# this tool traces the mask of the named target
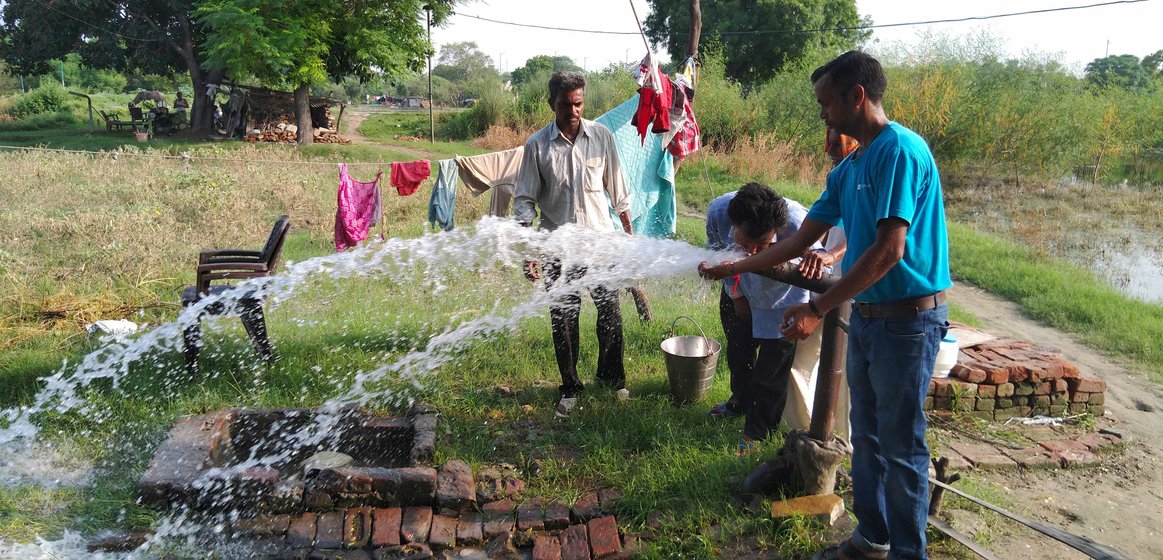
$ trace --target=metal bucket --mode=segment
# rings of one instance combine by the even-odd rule
[[[665,357],[672,400],[676,405],[688,404],[702,399],[709,390],[714,378],[718,357],[721,347],[717,341],[707,338],[698,323],[686,316],[679,316],[672,323],[670,337],[663,341],[660,345]],[[684,318],[693,323],[699,330],[702,336],[674,336],[674,327],[678,320]]]

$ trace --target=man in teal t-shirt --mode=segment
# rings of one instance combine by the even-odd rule
[[[950,288],[947,235],[939,175],[931,152],[922,137],[886,117],[881,100],[888,82],[878,61],[865,53],[851,50],[813,72],[812,83],[823,121],[841,133],[854,137],[861,144],[829,174],[825,192],[810,210],[797,234],[741,261],[699,266],[700,275],[712,279],[776,266],[799,255],[834,225],[842,224],[849,243],[840,281],[816,300],[789,309],[785,315],[784,337],[800,340],[813,332],[826,312],[855,299],[848,332],[847,374],[851,397],[853,508],[859,523],[850,539],[815,556],[822,559],[925,559],[929,453],[925,438],[926,423],[922,408],[940,342],[948,328],[944,289]]]

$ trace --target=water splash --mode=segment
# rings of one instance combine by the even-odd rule
[[[111,415],[107,400],[85,398],[93,386],[120,394],[133,364],[157,358],[158,354],[181,351],[183,330],[195,324],[206,307],[220,304],[237,314],[242,296],[261,296],[273,307],[292,300],[319,280],[340,280],[360,277],[403,284],[422,277],[436,292],[449,289],[456,273],[508,269],[510,279],[524,260],[558,256],[564,270],[583,267],[588,271],[580,279],[560,282],[549,289],[535,289],[526,300],[506,309],[497,302],[492,310],[431,336],[423,346],[369,370],[354,373],[349,386],[327,401],[313,426],[299,432],[272,434],[281,442],[279,454],[246,457],[235,468],[277,464],[293,451],[321,444],[339,436],[336,427],[345,409],[396,403],[404,396],[377,387],[386,381],[405,380],[418,388],[437,371],[482,338],[515,331],[523,320],[545,314],[549,305],[578,290],[600,285],[619,289],[631,287],[646,279],[693,274],[698,261],[714,261],[725,256],[678,241],[633,236],[566,226],[551,233],[523,227],[507,219],[485,218],[470,227],[408,239],[395,238],[379,243],[369,243],[354,250],[288,264],[281,275],[241,282],[235,289],[204,299],[183,311],[175,321],[160,325],[129,341],[115,341],[85,356],[76,364],[67,363],[43,381],[44,385],[29,405],[0,411],[0,452],[9,452],[23,441],[35,441],[40,428],[38,421],[51,414],[78,413],[97,423]],[[157,538],[175,542],[198,534],[183,512],[162,522]],[[189,381],[183,370],[175,371],[158,371],[172,388]],[[206,485],[231,473],[215,471],[207,475]],[[6,468],[0,464],[0,481],[5,480]]]

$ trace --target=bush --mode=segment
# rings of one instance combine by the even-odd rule
[[[66,110],[53,113],[43,113],[13,121],[6,121],[0,120],[0,132],[19,131],[30,131],[54,129],[71,128],[78,126],[82,122],[70,111]]]
[[[21,119],[36,115],[48,113],[56,113],[68,108],[70,96],[64,88],[52,81],[43,81],[38,87],[19,97],[9,110],[10,114]]]

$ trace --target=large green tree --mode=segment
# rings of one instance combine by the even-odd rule
[[[700,51],[716,50],[722,52],[728,77],[750,85],[763,83],[780,71],[819,50],[837,52],[855,47],[868,35],[868,31],[849,29],[868,22],[861,19],[857,11],[855,0],[717,0],[701,3],[702,26]],[[687,55],[688,35],[690,28],[690,0],[648,0],[651,10],[644,23],[647,35],[652,42],[665,48],[673,60],[683,60]]]
[[[1126,89],[1132,89],[1141,88],[1147,85],[1152,76],[1144,67],[1136,56],[1127,54],[1123,55],[1112,55],[1097,59],[1088,64],[1084,70],[1084,75],[1089,82],[1099,87],[1118,87]]]
[[[299,144],[310,144],[313,138],[308,102],[310,86],[326,83],[329,77],[338,81],[348,75],[367,80],[377,74],[397,75],[420,69],[431,48],[425,36],[425,7],[432,7],[433,24],[441,22],[451,10],[451,3],[416,0],[395,0],[388,2],[369,2],[358,0],[203,0],[197,10],[198,21],[206,27],[209,59],[237,75],[249,74],[268,84],[294,88]]]
[[[511,80],[514,85],[519,85],[527,83],[539,74],[560,71],[578,71],[583,70],[570,57],[562,56],[536,55],[526,61],[525,65],[513,70],[511,74]]]
[[[0,57],[4,58],[14,72],[31,75],[48,72],[48,61],[64,59],[71,52],[79,53],[84,64],[90,68],[115,69],[125,73],[138,72],[161,74],[183,71],[189,74],[195,93],[191,110],[191,126],[196,130],[206,130],[211,126],[213,109],[204,93],[206,84],[220,82],[225,76],[224,68],[206,63],[203,50],[205,38],[202,27],[190,16],[195,3],[191,0],[14,0],[3,2],[0,26]]]

